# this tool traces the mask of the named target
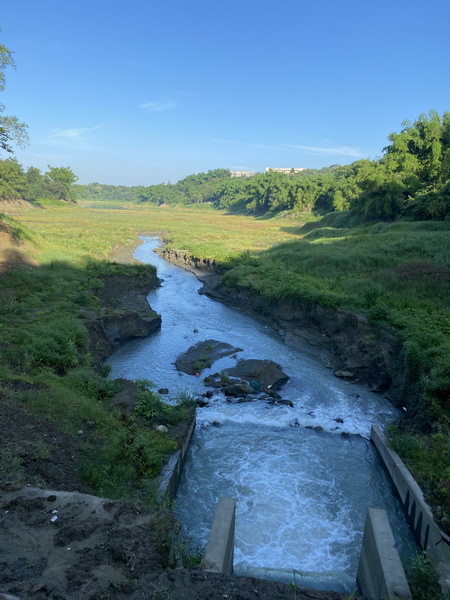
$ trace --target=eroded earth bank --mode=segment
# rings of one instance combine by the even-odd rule
[[[306,350],[322,359],[337,376],[347,380],[367,384],[371,390],[386,397],[395,405],[403,408],[409,417],[418,419],[425,402],[416,386],[406,380],[403,342],[392,329],[372,326],[365,316],[340,309],[326,307],[307,301],[295,304],[283,301],[269,303],[248,287],[229,287],[224,282],[220,268],[214,261],[198,259],[184,252],[163,249],[160,253],[167,260],[195,273],[203,283],[203,292],[210,297],[252,314],[267,318],[287,344],[300,350]]]

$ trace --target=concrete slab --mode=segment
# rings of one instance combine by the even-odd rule
[[[357,576],[357,581],[363,595],[373,600],[411,600],[411,595],[404,570],[397,550],[386,512],[381,509],[369,508],[366,521],[359,566]]]
[[[236,499],[232,498],[220,498],[216,511],[204,557],[201,566],[203,570],[221,573],[232,574],[233,569],[235,522]]]

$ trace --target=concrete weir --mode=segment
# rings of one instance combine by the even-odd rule
[[[411,600],[411,595],[405,574],[395,543],[391,528],[385,510],[369,508],[367,516],[357,577],[357,583],[364,596],[373,600],[394,600],[398,598],[405,600]],[[202,570],[220,573],[233,574],[234,539],[236,500],[232,498],[220,498],[216,511],[204,557],[201,564]]]
[[[162,473],[160,480],[160,484],[156,494],[156,499],[159,504],[163,504],[166,502],[170,502],[174,499],[182,473],[187,451],[195,428],[196,421],[194,417],[184,438],[180,448],[170,458]]]
[[[376,600],[388,600],[396,598],[402,598],[402,600],[411,600],[411,594],[399,555],[395,546],[395,542],[386,512],[381,509],[369,508],[367,515],[357,576],[357,582],[364,596]]]
[[[435,566],[439,579],[440,586],[444,593],[450,593],[450,538],[436,525],[431,511],[424,499],[422,491],[396,452],[389,447],[380,427],[373,426],[371,432],[371,440],[377,449],[385,467],[389,474],[403,506],[411,527],[420,546],[426,553]]]
[[[377,449],[383,463],[391,478],[418,542],[435,566],[439,577],[439,582],[444,593],[450,593],[450,538],[436,525],[430,509],[424,500],[422,491],[396,452],[390,448],[379,426],[372,426],[371,441]],[[358,585],[365,596],[374,600],[389,600],[399,597],[407,600],[411,597],[404,571],[396,549],[390,525],[385,510],[369,508],[367,516],[357,577]],[[221,498],[217,507],[202,565],[203,570],[233,574],[234,539],[236,502],[235,498]],[[157,497],[160,504],[171,501],[175,496],[188,449],[195,426],[195,417],[187,431],[180,449],[171,457],[162,475]]]
[[[201,565],[202,570],[223,573],[232,574],[233,570],[234,546],[235,520],[236,502],[235,498],[220,498],[217,506],[206,549]]]

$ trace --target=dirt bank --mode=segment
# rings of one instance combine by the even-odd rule
[[[19,490],[2,490],[0,500],[1,519],[0,566],[0,598],[27,600],[151,600],[224,600],[290,600],[343,600],[349,596],[337,593],[303,589],[279,583],[244,577],[235,577],[181,568],[171,561],[166,535],[172,519],[169,513],[145,512],[130,504],[81,493],[26,487]]]
[[[9,216],[19,215],[30,210],[43,210],[43,207],[38,204],[33,203],[29,201],[21,199],[4,199],[0,201],[0,214],[2,213]]]
[[[88,348],[98,366],[122,343],[134,338],[145,337],[158,330],[161,326],[161,317],[149,305],[146,299],[148,293],[161,284],[155,273],[149,272],[147,276],[130,276],[123,274],[117,274],[101,277],[102,283],[94,293],[100,301],[102,309],[96,311],[88,310],[83,311],[83,323],[88,330],[90,343]]]
[[[28,487],[18,491],[5,491],[2,495],[2,554],[0,565],[0,590],[21,599],[87,600],[156,599],[193,600],[207,598],[214,600],[233,599],[248,600],[253,599],[274,600],[292,598],[303,600],[338,600],[343,597],[338,594],[297,590],[295,597],[293,587],[249,578],[236,578],[191,570],[166,567],[167,550],[162,542],[170,515],[143,512],[132,505],[76,492],[64,492]]]
[[[22,243],[14,234],[12,227],[0,218],[0,274],[10,269],[22,266],[38,266],[35,260],[24,252]]]

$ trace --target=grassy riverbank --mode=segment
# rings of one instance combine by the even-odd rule
[[[450,512],[450,452],[449,448],[450,344],[450,224],[446,222],[404,222],[358,224],[347,213],[331,214],[319,221],[309,216],[309,222],[295,218],[259,219],[226,214],[214,210],[208,205],[189,207],[155,207],[129,205],[114,210],[86,209],[74,206],[31,210],[14,216],[27,231],[26,251],[45,267],[42,272],[55,274],[53,279],[70,279],[66,273],[56,274],[55,261],[62,262],[83,276],[83,285],[75,278],[73,288],[86,299],[93,296],[88,264],[112,255],[119,245],[133,247],[139,234],[151,233],[165,237],[169,247],[187,251],[194,256],[219,260],[229,269],[225,279],[230,284],[250,288],[270,301],[285,298],[292,302],[308,299],[326,306],[339,307],[366,314],[374,324],[392,327],[405,342],[405,355],[400,358],[406,367],[408,385],[422,387],[427,401],[427,408],[422,420],[422,432],[413,428],[395,434],[395,444],[437,509],[437,514],[444,526]],[[39,311],[49,313],[60,294],[53,287],[45,309],[38,308],[29,300],[25,312],[38,315]],[[76,301],[70,309],[76,317]],[[34,284],[20,284],[32,290]]]
[[[305,220],[296,219],[257,219],[238,216],[215,210],[209,205],[197,205],[189,207],[158,207],[142,205],[128,205],[124,208],[110,209],[109,203],[96,202],[99,208],[85,209],[81,207],[65,205],[57,209],[35,210],[17,213],[12,215],[35,234],[33,252],[42,263],[58,260],[81,262],[88,257],[108,258],[117,246],[135,246],[138,234],[152,234],[164,237],[169,247],[189,250],[193,255],[225,262],[238,257],[245,250],[265,250],[276,244],[295,239],[296,233],[286,226],[292,222],[299,227]]]
[[[329,214],[320,221],[289,230],[296,232],[298,238],[257,254],[247,252],[223,278],[229,285],[250,288],[271,303],[282,300],[300,304],[306,300],[326,306],[343,308],[366,315],[375,327],[389,327],[404,341],[403,352],[396,359],[406,375],[399,401],[408,406],[408,396],[421,391],[425,400],[424,406],[413,421],[406,420],[402,428],[391,432],[391,441],[419,482],[434,510],[437,520],[444,529],[450,531],[450,252],[450,222],[411,222],[352,224],[348,214]]]
[[[289,230],[296,233],[296,239],[261,253],[241,257],[225,278],[230,284],[251,287],[270,301],[283,299],[300,302],[306,299],[325,306],[338,307],[366,314],[375,325],[392,327],[408,344],[404,363],[410,372],[408,383],[421,382],[428,399],[428,414],[432,419],[445,421],[449,417],[448,394],[450,387],[449,357],[450,351],[450,223],[429,221],[425,222],[372,223],[352,226],[348,215],[336,213],[329,215],[320,221]]]
[[[227,258],[228,246],[222,241],[241,229],[241,239],[245,237],[245,218],[228,218],[212,210],[166,209],[89,210],[72,205],[50,203],[43,208],[25,210],[22,202],[7,206],[10,215],[3,222],[13,244],[3,249],[8,256],[14,251],[13,268],[3,273],[0,291],[0,328],[2,332],[0,367],[1,418],[6,442],[0,460],[0,480],[15,485],[24,483],[89,490],[107,497],[151,501],[157,476],[167,456],[176,447],[171,438],[154,430],[154,424],[175,425],[177,421],[189,419],[191,412],[189,401],[174,409],[160,403],[156,394],[140,388],[138,411],[125,417],[109,408],[111,400],[121,387],[106,379],[107,371],[98,373],[90,352],[87,332],[80,319],[101,309],[102,283],[108,277],[128,277],[130,286],[154,279],[154,268],[149,266],[112,264],[106,261],[107,257],[129,258],[141,232],[166,236],[172,232],[199,239],[203,253],[209,240],[219,248],[226,248],[222,258]],[[282,239],[288,238],[275,223],[256,223],[247,243],[268,246],[278,230]]]
[[[0,383],[2,434],[5,440],[0,459],[0,481],[14,485],[24,483],[69,489],[91,490],[105,497],[140,500],[147,504],[154,491],[154,481],[176,444],[169,435],[154,431],[157,424],[172,425],[189,417],[189,405],[183,404],[178,408],[168,407],[159,401],[157,394],[142,387],[134,392],[140,410],[125,417],[117,408],[110,408],[110,402],[122,386],[107,379],[107,370],[100,371],[96,368],[89,346],[88,332],[80,320],[102,309],[98,294],[105,279],[120,276],[125,285],[149,287],[154,275],[154,269],[143,265],[122,266],[92,260],[83,266],[76,266],[67,262],[53,262],[37,268],[22,267],[3,274],[0,295],[0,325],[2,332],[2,357],[0,363]]]
[[[76,207],[59,207],[29,211],[28,217],[38,223],[26,223],[25,214],[21,212],[22,222],[5,219],[5,232],[11,233],[15,267],[1,274],[0,301],[1,356],[0,361],[0,408],[1,434],[4,441],[0,458],[0,482],[16,486],[24,483],[94,492],[105,497],[140,500],[146,504],[153,498],[156,479],[169,454],[176,448],[176,442],[167,434],[154,431],[157,424],[171,426],[190,418],[193,406],[185,402],[175,409],[160,402],[158,395],[142,387],[134,391],[139,410],[128,415],[110,407],[110,403],[122,386],[107,379],[107,370],[98,371],[90,349],[88,333],[81,320],[102,310],[101,292],[104,280],[120,277],[124,287],[148,290],[154,285],[155,271],[153,267],[139,264],[123,266],[102,260],[116,245],[107,239],[113,232],[98,227],[91,237],[93,247],[86,246],[83,234],[91,226]],[[136,244],[137,224],[130,234],[126,225],[117,238],[126,244]],[[20,262],[18,254],[33,258]]]

